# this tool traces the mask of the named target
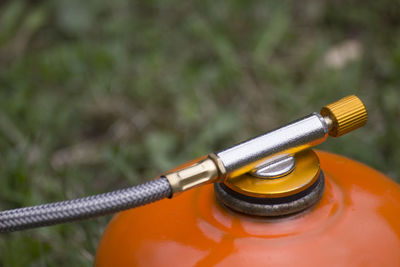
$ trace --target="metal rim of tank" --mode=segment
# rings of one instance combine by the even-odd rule
[[[324,173],[321,171],[317,180],[308,188],[294,195],[278,198],[261,198],[244,195],[234,191],[222,183],[215,183],[214,188],[216,199],[225,206],[235,211],[249,215],[272,217],[283,216],[297,213],[311,207],[319,201],[323,194],[325,186]]]

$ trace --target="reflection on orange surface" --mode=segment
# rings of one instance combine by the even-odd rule
[[[120,213],[113,218],[100,241],[96,258],[96,267],[109,266],[400,266],[400,187],[385,176],[366,166],[343,157],[323,152],[318,152],[326,179],[326,187],[324,195],[320,202],[312,209],[288,218],[270,219],[240,215],[221,206],[215,201],[212,184],[189,191],[172,199],[168,199],[143,207]]]

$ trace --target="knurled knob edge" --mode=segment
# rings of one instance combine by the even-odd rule
[[[333,123],[333,124],[329,131],[329,135],[334,137],[338,137],[365,125],[367,121],[367,111],[365,106],[361,100],[355,95],[350,95],[339,100],[322,108],[320,113],[324,117],[329,116]]]

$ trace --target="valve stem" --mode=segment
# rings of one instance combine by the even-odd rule
[[[282,158],[292,156],[298,152],[315,146],[325,141],[328,135],[335,137],[343,135],[364,125],[367,120],[367,112],[365,106],[358,97],[352,95],[346,97],[326,106],[321,109],[321,114],[315,113],[293,122],[275,130],[271,131],[228,148],[214,154],[210,154],[207,158],[203,159],[192,165],[166,174],[165,176],[168,180],[173,190],[173,195],[186,190],[208,183],[219,181],[219,182],[237,177],[246,173],[254,171],[258,167],[269,162],[275,162],[279,157]]]

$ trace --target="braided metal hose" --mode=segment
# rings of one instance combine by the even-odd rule
[[[64,201],[47,204],[4,211],[0,212],[0,233],[10,232],[32,228],[80,220],[108,214],[148,204],[171,196],[172,192],[171,186],[166,178],[163,177],[129,188],[106,193],[73,200]]]

